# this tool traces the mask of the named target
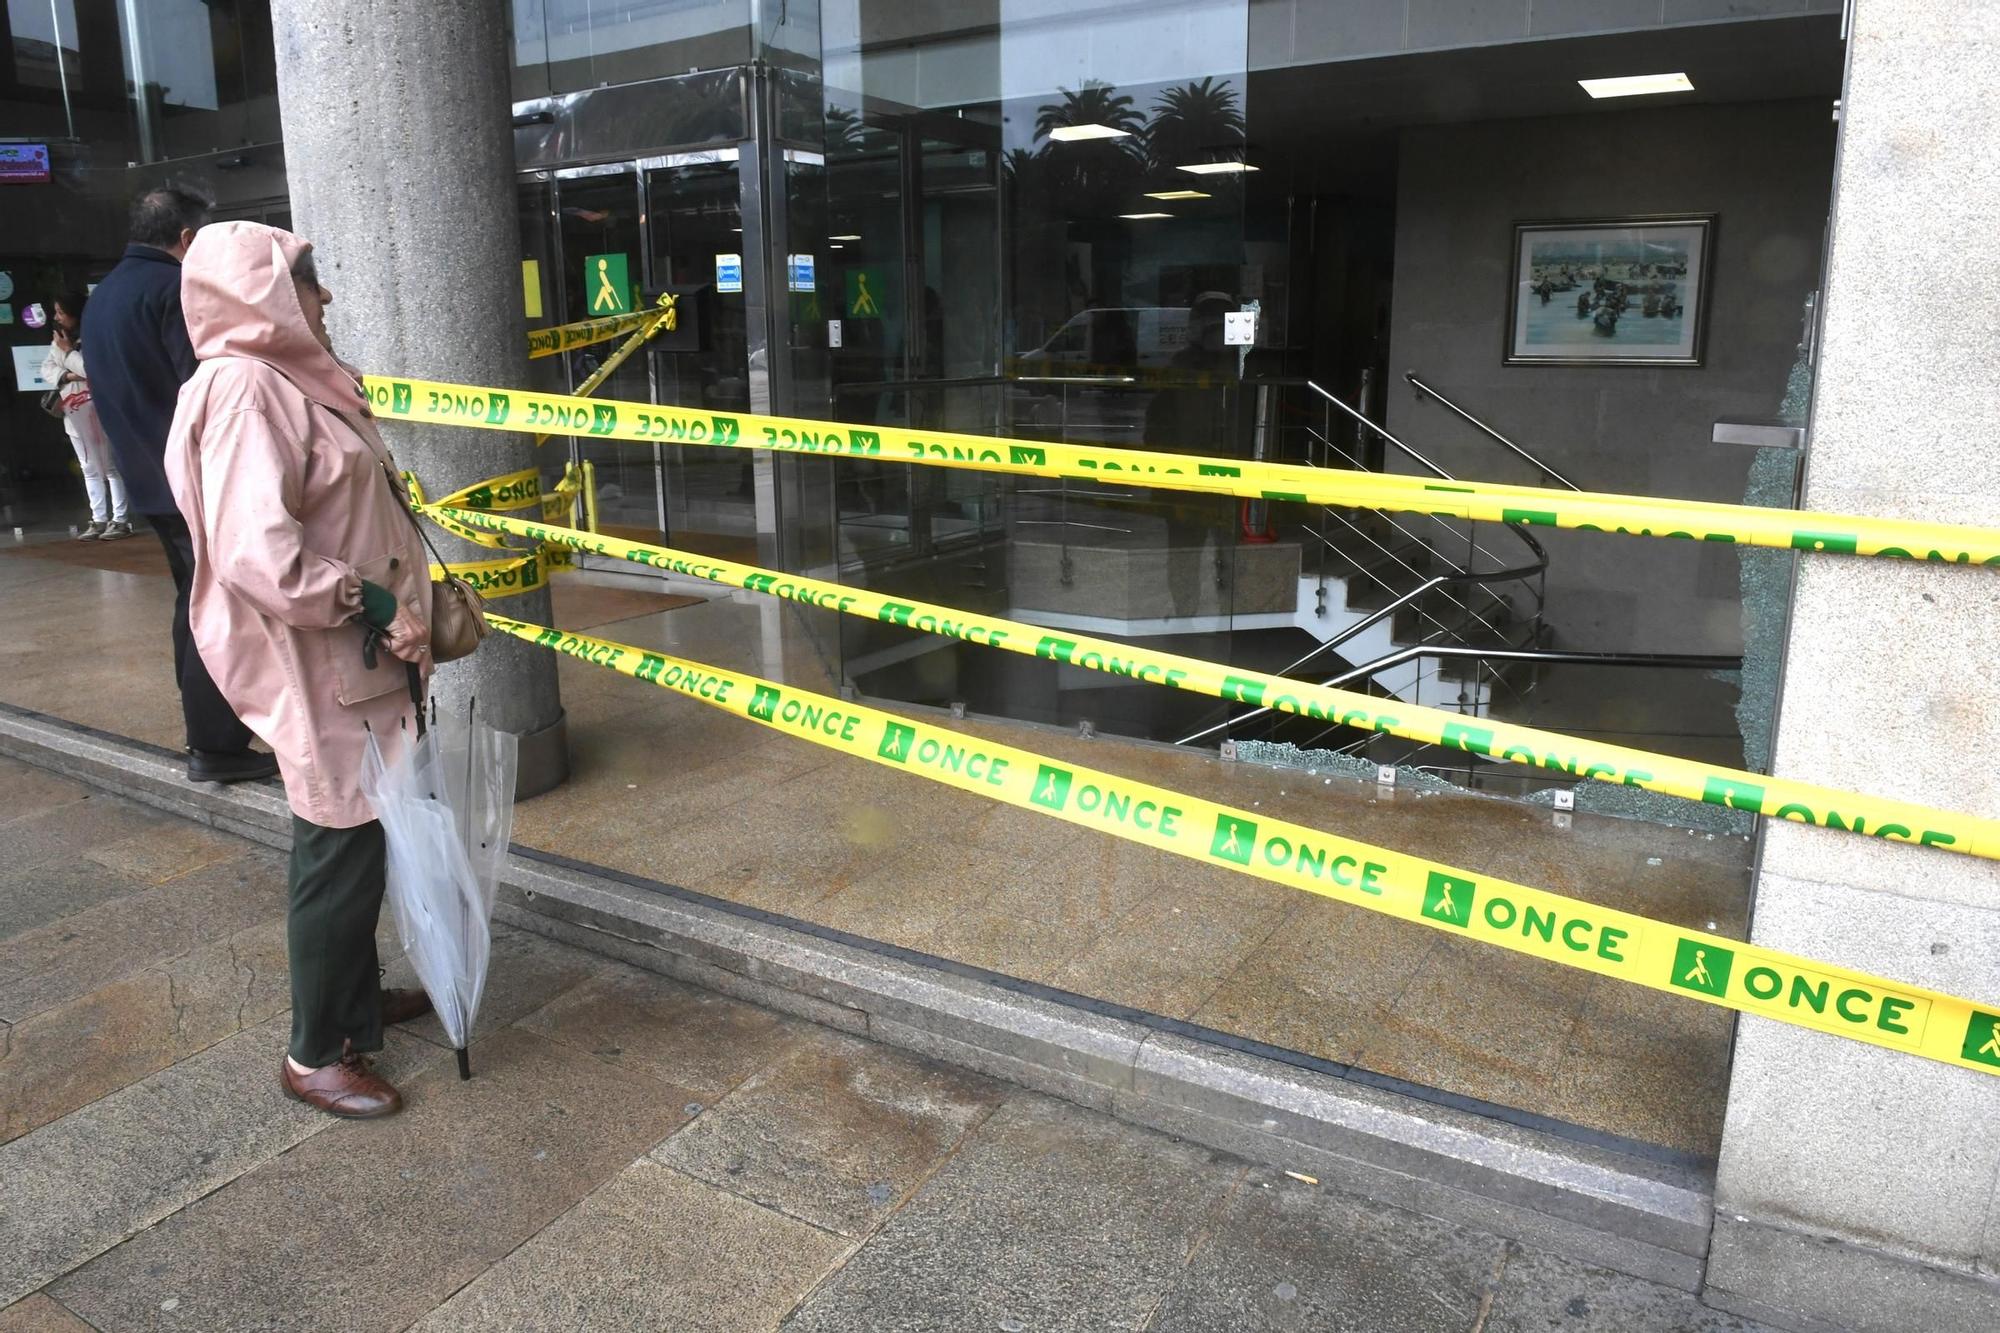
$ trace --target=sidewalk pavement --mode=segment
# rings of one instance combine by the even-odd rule
[[[682,696],[565,657],[559,664],[574,770],[568,784],[516,807],[515,842],[855,935],[1668,1149],[1698,1170],[1713,1162],[1720,1135],[1734,1017],[1728,1011],[1561,967],[1076,827],[779,735]],[[1745,839],[1583,814],[1559,823],[1549,812],[1475,796],[1379,790],[1350,780],[1218,760],[1211,754],[1012,724],[935,721],[1077,763],[1628,911],[1733,935],[1747,931],[1749,845]],[[151,575],[138,542],[0,547],[0,700],[137,740],[177,748],[181,728],[169,671],[170,590],[154,543]],[[835,688],[790,605],[726,592],[701,602],[597,585],[571,574],[554,585],[556,624],[829,693]]]
[[[0,759],[0,1333],[281,1330],[578,1330],[1177,1331],[1303,1330],[1680,1333],[1754,1329],[1683,1294],[1316,1185],[957,1069],[716,995],[502,927],[472,1053],[473,1080],[460,1083],[434,1018],[392,1032],[380,1066],[406,1091],[407,1110],[382,1122],[337,1122],[282,1097],[276,1077],[288,1030],[282,855]],[[385,939],[391,985],[410,980]]]

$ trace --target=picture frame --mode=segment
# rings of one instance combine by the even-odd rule
[[[1515,222],[1514,227],[1504,365],[1699,367],[1703,365],[1716,215],[1708,213]]]

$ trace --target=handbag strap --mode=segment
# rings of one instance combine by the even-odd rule
[[[449,572],[449,564],[438,550],[404,495],[396,486],[394,475],[387,462],[382,462],[382,468],[385,479],[398,506],[406,516],[424,544],[449,578],[456,577]]]

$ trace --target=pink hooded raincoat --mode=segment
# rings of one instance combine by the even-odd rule
[[[224,222],[201,229],[182,264],[182,303],[199,369],[182,389],[166,450],[166,471],[180,509],[191,527],[196,563],[189,622],[205,665],[240,718],[275,751],[292,811],[312,823],[335,828],[355,827],[375,817],[358,789],[366,724],[392,758],[415,723],[406,664],[379,647],[372,670],[363,664],[362,579],[390,589],[409,616],[430,623],[429,563],[355,376],[315,339],[305,319],[290,270],[310,244],[286,232],[251,222]]]

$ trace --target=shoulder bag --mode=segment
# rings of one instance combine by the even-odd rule
[[[433,603],[430,638],[431,661],[441,664],[469,656],[491,631],[485,616],[483,598],[465,579],[448,572],[448,565],[394,483],[388,468],[384,463],[385,483],[389,485],[392,495],[440,567],[447,569],[442,579],[432,580]]]

